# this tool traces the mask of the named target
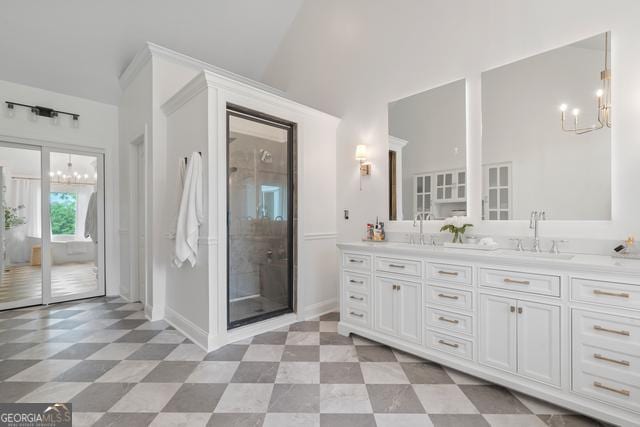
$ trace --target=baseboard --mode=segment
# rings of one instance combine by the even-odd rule
[[[337,298],[334,298],[311,305],[304,307],[303,319],[307,320],[321,316],[325,314],[338,311],[338,302]]]
[[[208,341],[208,336],[207,332],[169,307],[166,307],[164,320],[188,338],[195,344],[202,348],[203,350],[208,351],[209,344]]]
[[[145,304],[144,307],[144,313],[146,318],[150,321],[152,320],[153,306],[148,304]]]

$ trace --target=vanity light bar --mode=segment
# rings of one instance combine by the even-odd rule
[[[29,105],[11,101],[5,101],[8,110],[13,111],[16,106],[27,108],[35,115],[55,119],[61,114],[70,116],[73,120],[77,122],[80,116],[79,114],[73,113],[57,110],[51,108],[34,105]]]

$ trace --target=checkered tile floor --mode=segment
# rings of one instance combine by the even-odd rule
[[[266,333],[207,354],[163,321],[150,323],[146,320],[139,304],[125,302],[116,298],[99,298],[53,306],[0,312],[0,402],[73,402],[73,425],[156,426],[297,426],[456,426],[593,426],[599,423],[531,398],[513,394],[508,390],[358,337],[342,337],[336,333],[338,314],[329,314],[316,321],[296,323],[285,329]]]

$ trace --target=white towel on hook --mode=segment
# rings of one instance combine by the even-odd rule
[[[184,179],[184,183],[177,221],[175,251],[174,263],[180,268],[185,261],[189,261],[192,267],[196,264],[198,252],[199,226],[203,221],[202,164],[202,160],[199,153],[193,152],[190,157]]]

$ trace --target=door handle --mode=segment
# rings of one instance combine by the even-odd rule
[[[460,299],[459,298],[458,296],[454,296],[440,293],[440,294],[437,295],[442,298],[446,298],[456,300]]]
[[[599,388],[613,392],[626,396],[630,396],[630,391],[628,390],[622,389],[618,389],[608,386],[596,381],[596,382],[593,383],[593,386]]]
[[[440,270],[439,269],[438,274],[444,275],[457,276],[460,274],[457,272],[453,272],[449,271]]]
[[[440,343],[440,344],[455,348],[458,348],[459,346],[459,344],[455,343],[450,343],[446,341],[442,340],[439,340],[438,343]]]
[[[630,366],[630,362],[625,360],[619,360],[613,359],[596,353],[592,356],[596,359],[605,361],[617,364],[624,366]]]
[[[459,320],[455,319],[449,319],[442,316],[441,315],[438,319],[438,320],[448,322],[454,324],[458,324],[459,322]]]
[[[399,268],[404,269],[405,267],[405,265],[391,264],[389,264],[389,267],[395,268]]]
[[[612,292],[597,290],[598,289],[594,290],[593,289],[593,294],[598,295],[611,296],[624,298],[628,298],[631,296],[627,293],[623,292],[620,293]]]
[[[365,260],[350,259],[349,262],[354,263],[363,263],[364,261]]]
[[[518,307],[517,312],[518,310],[518,314],[522,314],[523,313],[523,309],[522,307]]]
[[[598,331],[616,334],[626,336],[630,336],[630,332],[628,331],[622,330],[618,330],[606,328],[598,325],[593,325],[593,329]]]
[[[350,311],[350,314],[357,317],[362,318],[364,317],[364,314],[362,314],[356,313],[352,311],[351,313]]]
[[[351,295],[350,298],[351,299],[359,301],[363,301],[365,299],[362,297],[358,297]]]
[[[529,285],[530,283],[530,281],[526,280],[517,280],[509,278],[505,278],[504,281],[505,283],[518,284]]]
[[[510,312],[513,312],[511,313],[515,312],[516,308],[515,306],[510,306]]]
[[[364,281],[360,281],[351,279],[349,281],[350,283],[359,284],[364,284]]]

